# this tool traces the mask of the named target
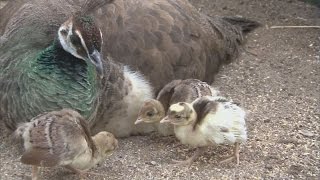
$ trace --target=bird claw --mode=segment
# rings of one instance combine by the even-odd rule
[[[197,148],[197,149],[193,156],[183,161],[174,160],[172,161],[176,163],[176,165],[187,165],[189,169],[190,167],[196,158],[204,151],[205,147],[200,147],[202,148]]]
[[[79,172],[78,175],[80,176],[80,180],[88,180],[89,178],[85,175],[87,174],[83,172]]]
[[[232,155],[226,159],[219,162],[222,163],[228,162],[234,159],[236,159],[236,164],[239,165],[239,143],[235,143],[234,151]]]
[[[219,162],[220,163],[226,163],[231,161],[235,158],[233,154],[232,156],[225,159]]]
[[[237,160],[237,163],[235,164],[239,165],[239,157],[235,154],[234,154],[229,157],[219,162],[220,163],[226,163],[231,161],[235,159]]]

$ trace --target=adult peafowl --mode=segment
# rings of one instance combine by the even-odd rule
[[[215,74],[221,65],[229,62],[237,57],[244,41],[244,35],[259,26],[257,22],[238,17],[209,17],[199,12],[186,0],[154,0],[150,1],[138,0],[67,0],[15,0],[9,2],[0,12],[0,120],[4,122],[8,128],[14,130],[19,123],[28,121],[33,117],[43,112],[68,108],[76,109],[88,120],[93,133],[105,130],[111,132],[118,137],[147,133],[154,130],[149,124],[134,125],[141,104],[147,99],[151,98],[167,83],[174,79],[196,78],[211,83]]]

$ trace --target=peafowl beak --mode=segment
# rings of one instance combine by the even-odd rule
[[[170,122],[170,120],[168,116],[164,117],[160,122],[161,123],[166,123]]]
[[[138,118],[135,122],[134,124],[136,125],[142,123],[144,121],[140,118]]]
[[[97,73],[98,73],[101,78],[103,77],[103,65],[102,63],[103,59],[100,53],[101,52],[99,52],[95,49],[89,56],[90,61],[95,65]]]

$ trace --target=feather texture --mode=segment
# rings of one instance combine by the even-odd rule
[[[188,159],[181,162],[190,166],[195,159],[200,155],[204,147],[212,145],[227,144],[234,145],[234,151],[232,156],[222,162],[228,161],[234,158],[237,160],[237,164],[239,164],[239,148],[240,144],[245,142],[247,138],[245,119],[245,112],[233,102],[227,100],[226,98],[218,96],[204,96],[197,99],[191,103],[181,102],[171,105],[165,118],[160,123],[169,122],[174,125],[174,131],[176,136],[182,144],[186,144],[198,148],[198,149],[194,155]]]
[[[25,122],[32,117],[43,112],[67,108],[77,109],[88,121],[93,132],[99,132],[101,128],[109,130],[117,136],[125,136],[150,132],[151,126],[137,127],[133,125],[137,115],[136,107],[142,104],[143,100],[151,98],[150,93],[153,88],[156,93],[166,84],[174,79],[196,78],[211,83],[221,64],[226,63],[237,56],[243,40],[243,33],[254,29],[259,23],[239,18],[235,21],[231,18],[226,19],[222,17],[209,17],[200,13],[186,0],[154,0],[150,1],[138,0],[95,1],[73,0],[39,0],[21,1],[8,1],[6,6],[0,10],[0,23],[0,119],[5,122],[8,127],[15,129],[18,122]],[[103,34],[104,72],[104,78],[99,80],[94,79],[95,73],[91,68],[80,64],[74,67],[67,66],[75,71],[60,73],[63,69],[56,69],[56,65],[47,64],[45,69],[37,63],[38,56],[46,57],[50,52],[59,27],[66,19],[82,10],[86,13],[92,14]],[[141,77],[142,81],[148,87],[146,91],[142,92],[143,96],[135,103],[128,103],[129,95],[140,81],[131,82],[130,75],[119,62],[129,65],[133,72],[139,71],[147,78]],[[114,58],[116,62],[110,60],[110,56]],[[72,78],[69,73],[73,73]]]
[[[62,109],[64,110],[44,113],[37,116],[27,123],[20,124],[15,133],[19,137],[23,140],[25,151],[21,158],[21,163],[37,166],[53,167],[54,166],[69,166],[75,169],[86,170],[90,168],[100,161],[107,157],[110,154],[105,151],[107,150],[111,152],[117,147],[117,141],[112,134],[105,132],[101,132],[92,138],[87,123],[78,112],[68,109]],[[97,138],[102,139],[104,140],[100,142],[96,140]]]
[[[161,103],[164,107],[164,110],[167,111],[170,105],[173,104],[180,102],[190,102],[190,103],[196,99],[203,96],[216,96],[220,93],[219,92],[211,86],[206,83],[201,81],[197,79],[187,79],[183,80],[174,80],[169,83],[162,88],[158,94],[157,98]]]
[[[162,88],[158,94],[157,99],[150,99],[146,100],[140,109],[138,119],[136,122],[137,124],[141,122],[151,123],[155,123],[155,127],[160,134],[165,136],[173,134],[173,126],[169,124],[159,124],[160,120],[165,117],[166,112],[167,112],[170,105],[180,102],[187,102],[191,103],[196,99],[203,96],[216,96],[220,93],[211,86],[204,82],[196,79],[187,79],[183,80],[174,80],[169,83]]]
[[[233,103],[229,101],[219,101],[219,97],[214,97],[210,98],[210,102],[218,102],[213,110],[211,105],[205,108],[211,108],[208,110],[204,110],[204,113],[202,121],[199,125],[199,131],[214,144],[228,144],[232,145],[237,142],[242,143],[246,141],[247,137],[246,127],[245,122],[245,113],[240,107]]]
[[[174,123],[175,132],[176,136],[182,143],[191,145],[195,147],[222,144],[232,144],[245,142],[247,138],[245,119],[245,114],[244,110],[232,102],[220,96],[212,97],[214,96],[203,96],[190,103],[178,103],[171,105],[168,113],[168,117],[173,125]]]

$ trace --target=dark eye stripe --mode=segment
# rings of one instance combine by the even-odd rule
[[[70,36],[70,40],[73,45],[78,46],[82,46],[80,38],[76,35],[74,35],[74,34]]]
[[[67,30],[63,29],[60,31],[63,36],[67,36],[68,33]]]

